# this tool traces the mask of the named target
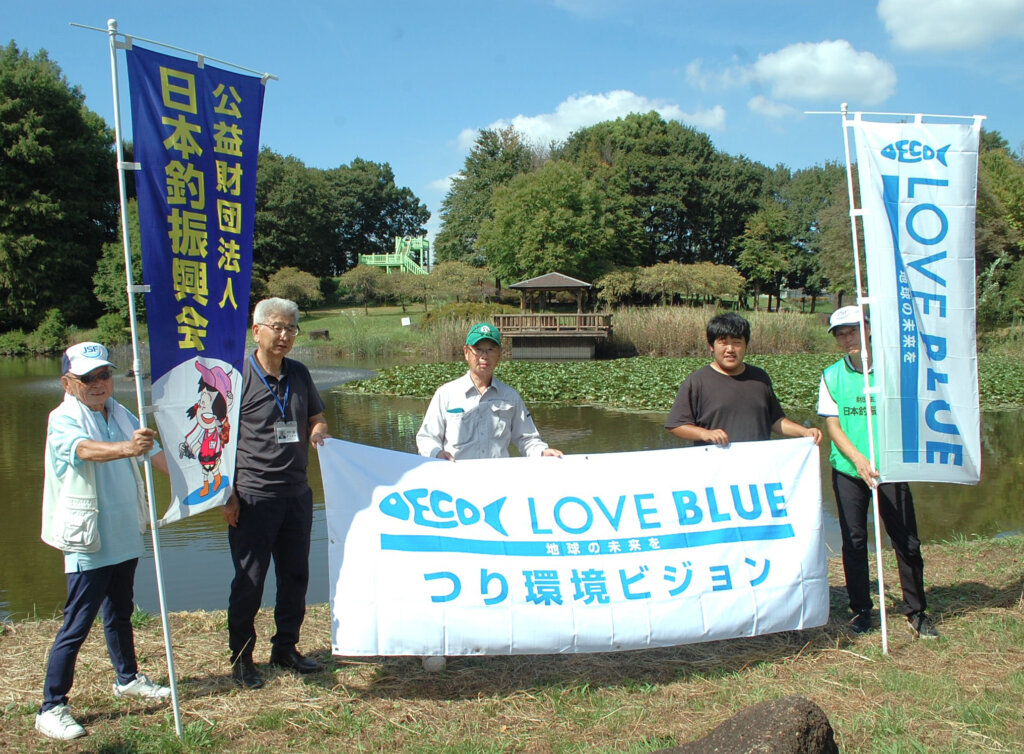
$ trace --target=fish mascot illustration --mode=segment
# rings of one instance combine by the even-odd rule
[[[185,435],[185,439],[178,448],[180,458],[197,459],[202,469],[204,482],[198,496],[204,497],[218,490],[222,481],[220,472],[221,458],[225,444],[230,441],[230,425],[227,417],[228,407],[232,400],[231,381],[227,373],[219,366],[209,368],[197,361],[195,365],[201,376],[198,383],[198,401],[186,410],[187,417],[195,421],[194,427]]]

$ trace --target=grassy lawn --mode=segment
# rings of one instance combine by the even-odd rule
[[[325,752],[348,751],[442,752],[646,752],[696,739],[727,718],[756,702],[799,693],[821,706],[832,724],[841,752],[1018,752],[1024,737],[1024,608],[1020,605],[1024,536],[928,545],[924,550],[930,611],[942,635],[937,641],[915,640],[890,608],[888,656],[881,653],[879,632],[855,636],[845,631],[846,600],[840,561],[829,560],[832,617],[827,625],[803,631],[653,650],[581,655],[450,658],[446,671],[426,674],[417,658],[331,658],[328,607],[312,606],[304,628],[301,650],[327,664],[329,671],[303,678],[262,665],[268,685],[255,693],[236,689],[228,676],[225,612],[176,613],[170,617],[186,738],[178,743],[168,706],[111,698],[111,671],[98,624],[81,653],[71,705],[91,734],[69,750],[93,752]],[[32,729],[47,653],[59,623],[54,620],[28,620],[0,627],[0,651],[5,681],[0,690],[0,735],[7,750],[29,752],[68,750],[42,738]],[[142,670],[166,683],[159,620],[139,619],[136,637]],[[265,664],[273,616],[263,610],[256,627],[263,639],[255,657]],[[887,584],[895,584],[895,560],[887,553]],[[898,599],[898,583],[887,594],[890,605]]]

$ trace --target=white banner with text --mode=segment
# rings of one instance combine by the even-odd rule
[[[333,653],[340,656],[533,654],[612,651],[668,646],[821,626],[828,619],[828,584],[821,510],[819,455],[811,440],[801,438],[730,446],[552,457],[443,461],[331,439],[319,451],[328,521]]]
[[[856,120],[848,123],[855,135],[870,302],[873,364],[879,375],[877,465],[884,481],[930,481],[975,484],[981,475],[980,419],[975,316],[975,219],[980,119],[968,124],[885,123]]]

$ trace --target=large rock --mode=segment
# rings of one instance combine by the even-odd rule
[[[661,754],[838,754],[831,725],[822,709],[805,697],[793,695],[776,700],[761,702],[742,711],[720,725],[703,738],[678,747],[661,750]]]

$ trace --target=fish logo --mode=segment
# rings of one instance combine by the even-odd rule
[[[949,167],[945,156],[950,146],[949,144],[937,149],[916,140],[899,140],[885,146],[880,153],[884,157],[906,163],[914,163],[936,159],[944,166]]]

